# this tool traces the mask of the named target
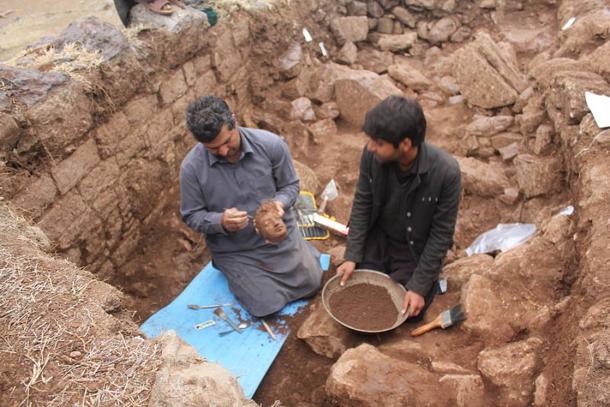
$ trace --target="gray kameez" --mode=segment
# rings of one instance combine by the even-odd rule
[[[319,253],[300,236],[292,207],[298,196],[299,182],[286,144],[277,135],[262,130],[239,128],[241,140],[241,155],[239,160],[233,164],[212,154],[201,144],[197,144],[187,155],[182,164],[180,178],[182,219],[192,228],[204,234],[212,254],[214,266],[223,272],[228,280],[230,289],[246,309],[255,316],[263,316],[278,311],[288,302],[314,294],[319,289],[322,272],[319,263]],[[266,200],[278,200],[283,203],[285,210],[284,220],[288,230],[287,238],[276,245],[266,243],[256,232],[251,222],[244,230],[236,232],[226,232],[220,222],[224,210],[234,207],[253,216],[260,203]]]

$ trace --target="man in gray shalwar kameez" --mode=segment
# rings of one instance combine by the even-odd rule
[[[315,294],[320,287],[322,271],[319,264],[319,253],[300,236],[292,208],[299,194],[299,183],[287,145],[280,137],[267,131],[238,127],[234,117],[224,100],[213,96],[204,96],[191,103],[187,111],[187,126],[199,143],[189,152],[182,163],[180,177],[182,219],[189,227],[204,234],[212,255],[214,266],[226,275],[231,290],[243,306],[254,316],[265,316],[280,310],[288,302]],[[260,204],[270,199],[278,206],[288,230],[287,237],[278,244],[267,243],[257,232],[251,220]]]

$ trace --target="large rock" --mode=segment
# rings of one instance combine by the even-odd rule
[[[499,405],[524,406],[530,405],[534,388],[533,384],[536,370],[540,362],[538,354],[544,342],[538,338],[531,338],[524,341],[509,344],[500,348],[483,350],[478,357],[478,367],[483,376],[501,389]]]
[[[603,77],[606,81],[610,83],[610,42],[606,41],[603,45],[599,47],[589,54],[584,57],[582,60],[592,67],[592,71],[598,74]]]
[[[131,52],[131,46],[126,36],[118,28],[111,24],[100,20],[95,17],[90,16],[72,23],[64,30],[60,36],[52,41],[53,48],[61,49],[67,45],[77,43],[84,49],[90,52],[99,52],[105,60],[110,60],[126,52]]]
[[[285,53],[282,54],[278,60],[278,66],[282,74],[287,78],[293,78],[299,75],[301,71],[302,67],[303,52],[300,43],[294,42]]]
[[[522,304],[517,303],[510,299],[512,292],[506,292],[505,289],[498,291],[498,284],[486,276],[473,274],[467,284],[463,286],[460,300],[468,317],[462,324],[463,329],[480,337],[487,343],[503,343],[508,341],[514,336],[517,329],[512,327],[512,323],[523,317],[524,311]]]
[[[68,81],[69,77],[65,74],[58,72],[43,72],[36,70],[24,68],[19,68],[0,64],[0,79],[5,85],[3,86],[2,93],[6,93],[10,98],[29,107],[46,99],[52,89]]]
[[[337,42],[342,45],[346,42],[357,42],[366,40],[369,28],[367,18],[363,16],[355,16],[351,17],[340,17],[334,18],[331,22],[330,28],[334,35]]]
[[[335,359],[342,355],[348,348],[351,343],[351,336],[347,329],[332,319],[332,318],[324,308],[320,302],[312,305],[310,314],[300,327],[297,333],[298,338],[304,340],[313,351],[318,354],[328,358]]]
[[[580,3],[574,11],[577,17],[575,22],[571,28],[562,32],[562,43],[560,49],[556,51],[555,56],[578,56],[584,54],[588,51],[597,47],[603,44],[607,35],[610,30],[610,17],[607,12],[607,9],[601,4],[608,5],[604,3],[595,3],[595,9],[588,12]],[[582,3],[587,4],[584,0]]]
[[[486,163],[471,157],[455,157],[458,161],[462,175],[462,187],[468,193],[479,196],[486,197],[496,197],[502,194],[505,188],[509,187],[510,183],[503,170],[498,164]]]
[[[527,154],[523,154],[515,157],[515,163],[517,179],[521,192],[527,197],[533,197],[541,195],[547,195],[561,189],[561,179],[562,163],[560,158],[556,157],[539,157]]]
[[[374,72],[380,74],[387,72],[389,66],[394,63],[394,54],[388,51],[384,52],[371,48],[366,48],[359,51],[356,62],[360,65],[366,70]]]
[[[553,226],[553,222],[545,224],[547,231],[542,236],[534,236],[530,241],[497,256],[493,267],[489,269],[488,276],[505,285],[506,290],[514,288],[521,296],[526,296],[529,301],[534,301],[540,306],[547,304],[552,305],[555,300],[554,296],[556,291],[560,289],[564,271],[563,256],[558,249],[561,241],[567,239],[566,235],[562,236],[557,233],[556,228],[561,226],[565,227],[565,232],[569,233],[570,226],[561,220],[568,221],[564,216],[556,217],[557,225]]]
[[[568,123],[573,124],[578,124],[589,111],[584,94],[587,91],[603,95],[610,95],[610,86],[603,77],[592,72],[572,71],[557,73],[553,78],[550,84],[551,90],[548,97],[549,101],[568,119]]]
[[[453,291],[460,288],[467,283],[472,275],[485,275],[487,271],[491,268],[494,262],[494,258],[492,256],[485,254],[478,254],[472,256],[461,258],[443,268],[443,275],[447,277],[449,281],[449,291]]]
[[[407,50],[413,46],[417,39],[417,33],[413,32],[410,32],[399,35],[385,34],[381,34],[378,39],[377,44],[380,50],[385,51],[390,51],[395,52]]]
[[[353,71],[349,77],[345,77],[336,81],[335,85],[336,101],[342,118],[351,124],[360,127],[364,122],[364,118],[366,113],[379,102],[392,95],[401,95],[402,93],[389,79],[368,71]]]
[[[527,83],[517,67],[517,62],[510,52],[506,52],[501,48],[485,33],[480,33],[476,35],[476,40],[454,53],[454,67],[455,75],[462,93],[471,104],[489,109],[514,104],[520,92],[527,88]]]
[[[457,31],[460,26],[458,20],[452,17],[444,17],[436,21],[418,27],[418,35],[429,42],[433,45],[437,45],[448,41],[451,36]]]
[[[490,137],[507,129],[513,124],[514,120],[513,116],[505,115],[499,115],[497,116],[475,116],[474,120],[469,124],[467,126],[465,130],[467,135]]]
[[[417,91],[427,90],[432,84],[420,71],[405,63],[388,66],[388,72],[390,77],[402,83],[408,88]]]
[[[243,407],[253,407],[259,404],[246,399],[236,379],[224,368],[217,364],[207,362],[198,355],[195,349],[180,340],[172,330],[157,340],[162,345],[162,364],[156,374],[155,381],[152,388],[148,405],[152,407],[175,406],[206,406],[217,405]]]
[[[569,58],[553,58],[551,59],[545,59],[536,63],[532,63],[528,75],[543,87],[548,87],[551,81],[555,76],[557,74],[561,72],[580,71],[588,71],[591,67],[585,62],[576,60]]]
[[[320,66],[310,75],[308,77],[308,86],[306,88],[306,96],[310,99],[322,103],[329,102],[335,98],[335,85],[337,80],[354,75],[354,72],[360,72],[345,66],[333,63],[329,63]]]
[[[363,344],[356,348],[346,351],[333,366],[325,386],[328,396],[340,406],[378,406],[399,407],[415,405],[431,405],[433,399],[435,405],[448,405],[450,397],[445,390],[443,384],[439,385],[438,380],[435,376],[418,365],[393,359],[383,354],[371,345]]]
[[[93,124],[92,103],[83,90],[84,89],[72,80],[69,84],[51,90],[46,98],[33,106],[24,114],[31,123],[31,128],[43,143],[45,147],[55,160],[59,160],[69,152],[66,148],[84,136]]]

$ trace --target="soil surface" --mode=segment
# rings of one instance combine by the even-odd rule
[[[122,27],[112,0],[30,0],[26,1],[14,0],[3,0],[0,4],[0,18],[0,61],[8,60],[17,55],[25,46],[37,42],[41,37],[58,34],[65,29],[68,24],[82,17],[94,15],[104,21],[109,22],[117,26]]]
[[[398,312],[388,292],[385,288],[376,285],[365,283],[348,286],[331,296],[329,300],[330,308],[334,316],[344,323],[358,329],[373,331],[386,329],[392,326],[396,321]]]

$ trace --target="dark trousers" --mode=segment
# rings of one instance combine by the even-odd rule
[[[380,227],[375,227],[368,236],[365,245],[364,254],[362,262],[358,263],[357,268],[364,269],[369,269],[382,272],[387,274],[395,281],[404,286],[410,279],[416,267],[416,263],[412,256],[406,242],[399,242],[389,237]],[[438,283],[434,283],[429,291],[424,297],[425,303],[424,307],[418,316],[409,318],[408,322],[418,322],[422,320],[428,308],[431,304],[437,292]]]

